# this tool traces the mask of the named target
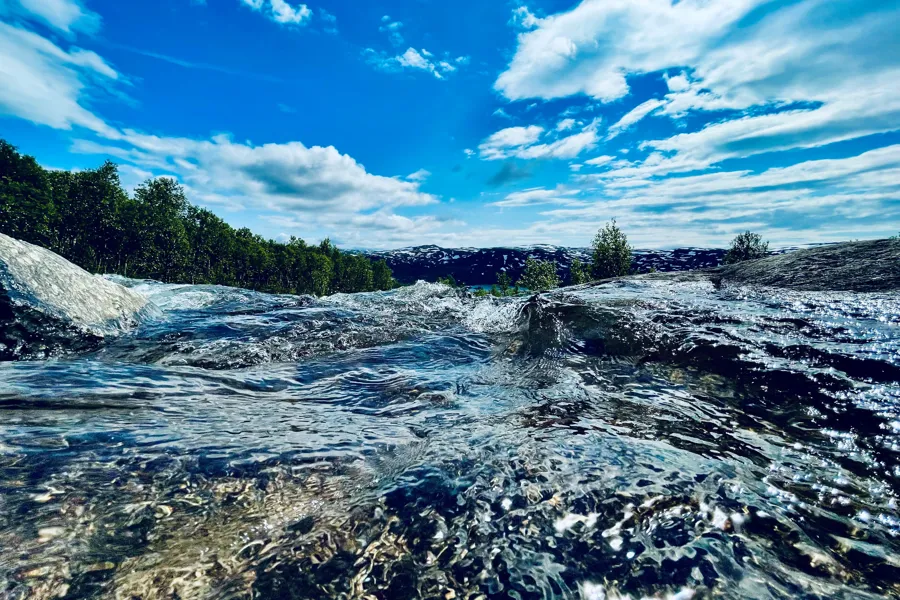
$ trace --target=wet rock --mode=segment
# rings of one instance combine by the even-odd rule
[[[860,242],[850,242],[800,250],[789,253],[722,267],[713,272],[713,282],[745,285],[758,285],[808,291],[839,291],[880,292],[900,289],[900,239],[888,239]]]
[[[144,297],[115,283],[87,272],[50,251],[0,234],[0,360],[46,357],[62,350],[81,350],[94,346],[106,336],[125,330],[137,322],[149,307]]]

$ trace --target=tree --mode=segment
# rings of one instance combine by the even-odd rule
[[[511,288],[512,284],[511,280],[509,276],[505,271],[501,271],[497,277],[497,281],[496,288],[497,286],[498,295],[503,296],[507,296],[511,295]]]
[[[149,180],[135,189],[135,199],[140,205],[139,212],[145,235],[143,242],[143,267],[151,277],[165,281],[183,280],[190,256],[190,247],[185,222],[188,204],[182,187],[173,178],[158,178]],[[249,230],[242,230],[242,239],[252,237]],[[246,248],[248,255],[252,253],[252,248]]]
[[[768,255],[769,249],[769,243],[763,241],[761,236],[749,231],[740,234],[733,239],[724,259],[724,264],[734,264],[740,262],[762,258]]]
[[[557,268],[555,263],[551,261],[541,261],[528,257],[526,261],[525,269],[517,285],[528,289],[533,292],[545,291],[560,286],[560,281],[557,272]]]
[[[374,261],[372,265],[373,279],[373,285],[376,290],[389,290],[395,287],[396,283],[392,276],[392,273],[385,260]]]
[[[570,267],[570,285],[579,285],[588,282],[590,279],[587,268],[578,258],[572,260]]]
[[[46,247],[92,272],[115,272],[129,277],[158,279],[172,283],[210,283],[245,287],[266,292],[325,295],[336,291],[353,292],[392,288],[395,282],[385,261],[373,262],[362,256],[342,252],[327,239],[315,247],[293,237],[286,243],[267,240],[245,228],[237,230],[209,211],[190,205],[180,184],[171,178],[149,179],[136,189],[133,199],[121,187],[116,164],[108,161],[96,169],[77,172],[44,170],[32,157],[20,155],[14,146],[0,139],[0,232]]]
[[[50,242],[51,222],[54,211],[50,186],[46,171],[30,156],[23,156],[18,153],[15,147],[0,139],[0,232],[32,243],[46,245]]]
[[[628,243],[627,238],[617,225],[614,219],[599,230],[593,241],[593,257],[592,274],[595,279],[604,279],[626,275],[630,272],[632,259],[632,248]]]

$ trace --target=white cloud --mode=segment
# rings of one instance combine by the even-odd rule
[[[538,141],[544,131],[543,127],[533,126],[519,127],[506,128],[496,132],[490,136],[480,144],[479,149],[481,157],[490,160],[507,158],[509,150],[531,145]]]
[[[402,22],[398,21],[393,21],[387,14],[381,18],[382,24],[379,28],[379,31],[388,34],[388,38],[392,45],[396,47],[401,47],[405,41],[401,33],[401,30],[404,26]]]
[[[601,166],[615,160],[615,156],[603,155],[585,161],[585,164],[596,166]]]
[[[366,62],[378,69],[389,72],[396,72],[406,69],[419,70],[429,72],[436,78],[441,80],[457,70],[457,66],[445,60],[434,61],[432,53],[424,49],[420,50],[410,47],[403,54],[396,56],[390,56],[370,48],[364,49],[363,56]],[[460,57],[454,60],[457,64],[465,64],[467,57]]]
[[[119,74],[97,54],[73,46],[65,49],[30,31],[0,22],[0,113],[21,118],[37,124],[60,129],[83,127],[101,134],[109,134],[113,129],[89,108],[92,98],[104,93],[105,89],[121,79]]]
[[[513,14],[510,23],[513,25],[522,29],[529,30],[533,29],[541,25],[543,20],[537,17],[529,10],[527,6],[520,6],[513,10]]]
[[[574,128],[576,124],[575,120],[571,118],[567,118],[559,121],[556,126],[556,131],[566,131],[570,130]]]
[[[682,92],[686,90],[690,87],[690,82],[687,76],[684,72],[682,72],[676,75],[672,76],[665,75],[665,79],[669,92]]]
[[[114,137],[115,144],[99,148],[87,142],[76,142],[73,150],[94,153],[103,151],[139,167],[175,175],[192,189],[203,189],[223,200],[245,204],[254,203],[274,209],[316,213],[320,211],[351,212],[399,206],[418,206],[437,202],[433,196],[419,192],[418,183],[370,174],[350,156],[339,153],[334,147],[308,147],[298,142],[257,146],[233,142],[229,137],[220,135],[208,140],[152,136],[126,129]]]
[[[419,69],[428,70],[432,69],[432,64],[425,57],[426,51],[423,50],[422,53],[413,48],[407,48],[409,49],[397,58],[401,66]]]
[[[900,76],[900,38],[896,34],[896,23],[900,21],[900,5],[896,2],[856,2],[852,0],[800,0],[788,3],[776,3],[758,0],[584,0],[572,10],[544,18],[534,30],[522,33],[513,59],[494,86],[510,100],[533,98],[551,99],[584,94],[606,103],[622,98],[630,92],[625,75],[677,71],[667,79],[670,92],[660,110],[674,117],[693,110],[745,109],[803,103],[805,110],[788,111],[778,116],[749,117],[739,127],[746,143],[730,145],[734,149],[724,154],[746,156],[760,152],[821,145],[868,134],[896,130],[900,117],[900,96],[895,92]]]
[[[306,4],[299,4],[293,5],[284,0],[240,0],[244,5],[255,11],[265,14],[268,18],[277,23],[284,25],[303,25],[311,19],[312,15],[312,11]]]
[[[92,34],[99,30],[101,23],[99,15],[85,8],[80,0],[3,0],[0,4],[0,17],[17,16],[21,18],[36,20],[58,31],[70,35],[76,33]]]
[[[498,160],[510,158],[533,159],[571,159],[592,148],[598,144],[597,125],[595,121],[579,132],[545,143],[537,143],[544,134],[544,130],[541,126],[511,127],[496,132],[483,141],[479,146],[480,157],[485,160]]]
[[[560,187],[553,189],[548,189],[539,187],[519,191],[508,194],[503,200],[491,203],[491,205],[506,208],[515,208],[549,204],[554,204],[572,206],[576,206],[584,204],[572,198],[580,193],[578,190],[571,190]]]
[[[593,175],[578,175],[580,180],[597,191],[588,206],[556,209],[542,214],[544,218],[561,223],[600,223],[603,219],[616,216],[636,242],[648,246],[682,245],[693,239],[707,245],[722,245],[742,229],[755,228],[778,244],[803,243],[885,235],[900,223],[900,146],[891,146],[840,159],[811,160],[784,167],[774,167],[758,173],[748,170],[712,172],[659,180],[649,169],[624,168]],[[657,157],[647,162],[661,164],[667,159]],[[678,229],[662,233],[667,225]],[[871,219],[879,214],[878,223]],[[663,235],[654,241],[653,235]]]
[[[431,172],[425,169],[420,169],[415,172],[407,176],[406,179],[410,181],[418,182],[422,182],[426,180],[431,176]]]
[[[641,120],[646,116],[652,113],[665,104],[665,102],[657,99],[650,99],[640,104],[620,118],[618,122],[609,127],[607,139],[611,139]]]

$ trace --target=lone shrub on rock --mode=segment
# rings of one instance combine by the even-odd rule
[[[632,260],[632,248],[629,244],[626,236],[618,227],[614,219],[603,228],[599,230],[593,241],[593,257],[592,274],[595,279],[604,279],[626,275],[630,272]]]
[[[747,231],[735,237],[724,259],[724,264],[733,264],[745,261],[758,259],[767,256],[769,251],[769,243],[763,241],[761,235]]]
[[[559,287],[560,281],[557,273],[556,264],[550,261],[540,261],[529,257],[526,261],[525,269],[521,277],[517,283],[518,287],[523,287],[533,292],[540,292]]]

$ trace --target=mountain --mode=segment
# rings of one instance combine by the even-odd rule
[[[502,271],[507,272],[513,281],[517,280],[524,269],[526,259],[530,257],[540,260],[550,260],[558,264],[558,272],[564,281],[568,281],[570,264],[576,258],[587,264],[591,263],[591,252],[589,248],[572,248],[543,245],[527,247],[467,248],[443,248],[433,245],[415,247],[386,251],[365,253],[368,258],[385,260],[398,281],[405,284],[419,280],[434,281],[440,277],[452,276],[456,281],[471,285],[488,285],[496,282],[497,274]],[[681,248],[672,250],[638,250],[634,251],[632,268],[637,274],[654,270],[662,272],[702,269],[716,267],[722,262],[726,251],[722,249]]]

